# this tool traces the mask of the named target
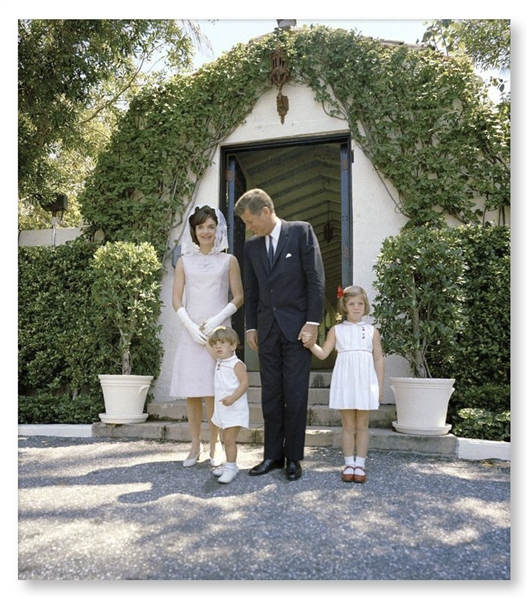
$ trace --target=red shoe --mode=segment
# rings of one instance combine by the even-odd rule
[[[358,483],[365,483],[366,481],[366,473],[364,468],[356,466],[354,471],[353,482]]]
[[[343,482],[353,482],[355,478],[355,467],[351,466],[345,466],[345,467],[342,473],[341,478]]]

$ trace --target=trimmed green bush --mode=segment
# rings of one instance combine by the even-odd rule
[[[453,433],[461,436],[494,440],[509,440],[510,427],[510,228],[503,226],[468,225],[447,229],[432,229],[426,226],[403,229],[398,236],[386,239],[374,270],[377,276],[374,286],[379,291],[374,301],[374,317],[380,327],[384,352],[407,357],[414,375],[456,379],[455,389],[448,407],[448,422],[453,423]]]
[[[444,359],[449,361],[456,352],[457,333],[463,325],[464,318],[463,305],[463,263],[461,250],[454,242],[457,230],[450,228],[422,227],[404,228],[398,235],[385,238],[374,270],[376,277],[373,284],[377,291],[373,304],[374,321],[380,330],[384,352],[388,355],[400,355],[408,361],[413,377],[428,378],[433,376],[429,359],[433,348],[437,348]]]
[[[92,291],[101,273],[94,268],[94,255],[101,244],[80,239],[57,247],[19,247],[18,272],[19,322],[18,343],[19,423],[88,423],[98,419],[98,414],[105,411],[98,374],[115,372],[119,340],[119,336],[109,325],[110,316],[100,304],[94,302]],[[144,316],[148,323],[143,328],[144,334],[133,336],[131,349],[136,372],[158,376],[161,364],[162,348],[157,335],[160,304],[158,295],[154,307]],[[149,270],[148,294],[159,288],[153,279],[161,277],[157,260]],[[130,272],[128,282],[134,286],[136,281]],[[144,293],[139,282],[138,293]]]
[[[471,438],[482,438],[490,440],[510,441],[510,388],[509,384],[483,383],[475,387],[462,384],[454,394],[449,405],[448,419],[453,425],[452,432],[459,436]]]
[[[452,432],[459,437],[491,440],[498,441],[510,441],[510,411],[498,412],[494,412],[481,408],[462,408],[457,415],[457,422],[453,425]]]
[[[438,354],[431,357],[431,369],[436,377],[454,377],[457,381],[457,389],[467,389],[492,384],[510,386],[510,330],[511,326],[510,309],[511,296],[510,273],[510,261],[511,233],[508,226],[486,226],[465,226],[454,229],[453,243],[463,253],[464,269],[463,297],[464,325],[457,333],[455,349],[451,359],[447,362]]]
[[[108,356],[112,365],[111,370],[100,374],[151,375],[156,377],[159,373],[159,362],[156,358],[160,356],[162,349],[158,336],[161,307],[159,296],[161,291],[161,264],[152,245],[146,242],[138,244],[120,241],[113,243],[108,243],[97,250],[92,264],[95,276],[92,291],[92,298],[96,314],[99,345],[103,353]]]

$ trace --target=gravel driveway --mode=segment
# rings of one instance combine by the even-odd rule
[[[243,445],[239,448],[239,475],[231,484],[221,486],[211,474],[207,460],[188,470],[181,467],[189,445],[161,441],[19,436],[19,580],[493,580],[510,580],[510,462],[497,461],[468,461],[394,452],[371,452],[367,460],[367,483],[341,483],[341,450],[332,447],[306,448],[302,479],[289,483],[281,470],[259,477],[249,477],[247,471],[262,459],[262,447]]]

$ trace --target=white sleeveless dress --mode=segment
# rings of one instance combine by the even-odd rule
[[[229,266],[231,255],[225,253],[207,254],[181,256],[185,274],[184,305],[191,319],[198,324],[215,315],[228,304],[229,282]],[[216,362],[205,347],[194,342],[186,329],[182,324],[176,349],[169,395],[177,398],[214,396],[214,373]],[[231,319],[227,318],[222,324],[231,327]]]
[[[249,428],[249,409],[247,395],[246,391],[236,402],[229,406],[225,406],[220,400],[227,396],[232,394],[239,386],[239,381],[234,369],[237,363],[244,364],[235,354],[229,358],[221,360],[217,360],[215,371],[215,395],[214,412],[212,418],[212,422],[221,429],[238,426]]]
[[[379,385],[374,366],[373,353],[373,341],[374,327],[366,322],[353,323],[348,321],[344,321],[335,326],[337,356],[331,379],[329,402],[329,408],[340,410],[346,409],[375,410],[379,409]]]

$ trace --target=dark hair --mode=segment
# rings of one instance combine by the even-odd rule
[[[259,215],[264,207],[267,207],[273,214],[274,210],[274,205],[272,199],[266,192],[261,189],[256,188],[247,191],[240,197],[236,203],[234,211],[237,216],[241,216],[247,209],[252,214]]]
[[[343,295],[339,298],[338,303],[337,310],[340,315],[344,317],[347,315],[346,306],[347,301],[352,297],[361,296],[365,304],[365,309],[364,314],[365,316],[369,314],[371,309],[369,301],[367,295],[365,291],[362,287],[356,286],[347,286],[343,291]]]
[[[208,206],[202,206],[196,208],[194,212],[189,218],[190,231],[192,240],[195,244],[199,245],[196,235],[195,229],[199,225],[203,224],[208,218],[212,218],[218,226],[218,218],[214,209]]]
[[[213,345],[214,343],[218,341],[222,342],[226,341],[230,344],[234,344],[238,346],[240,342],[239,337],[236,331],[230,327],[220,326],[215,328],[212,333],[208,340],[209,345]]]

